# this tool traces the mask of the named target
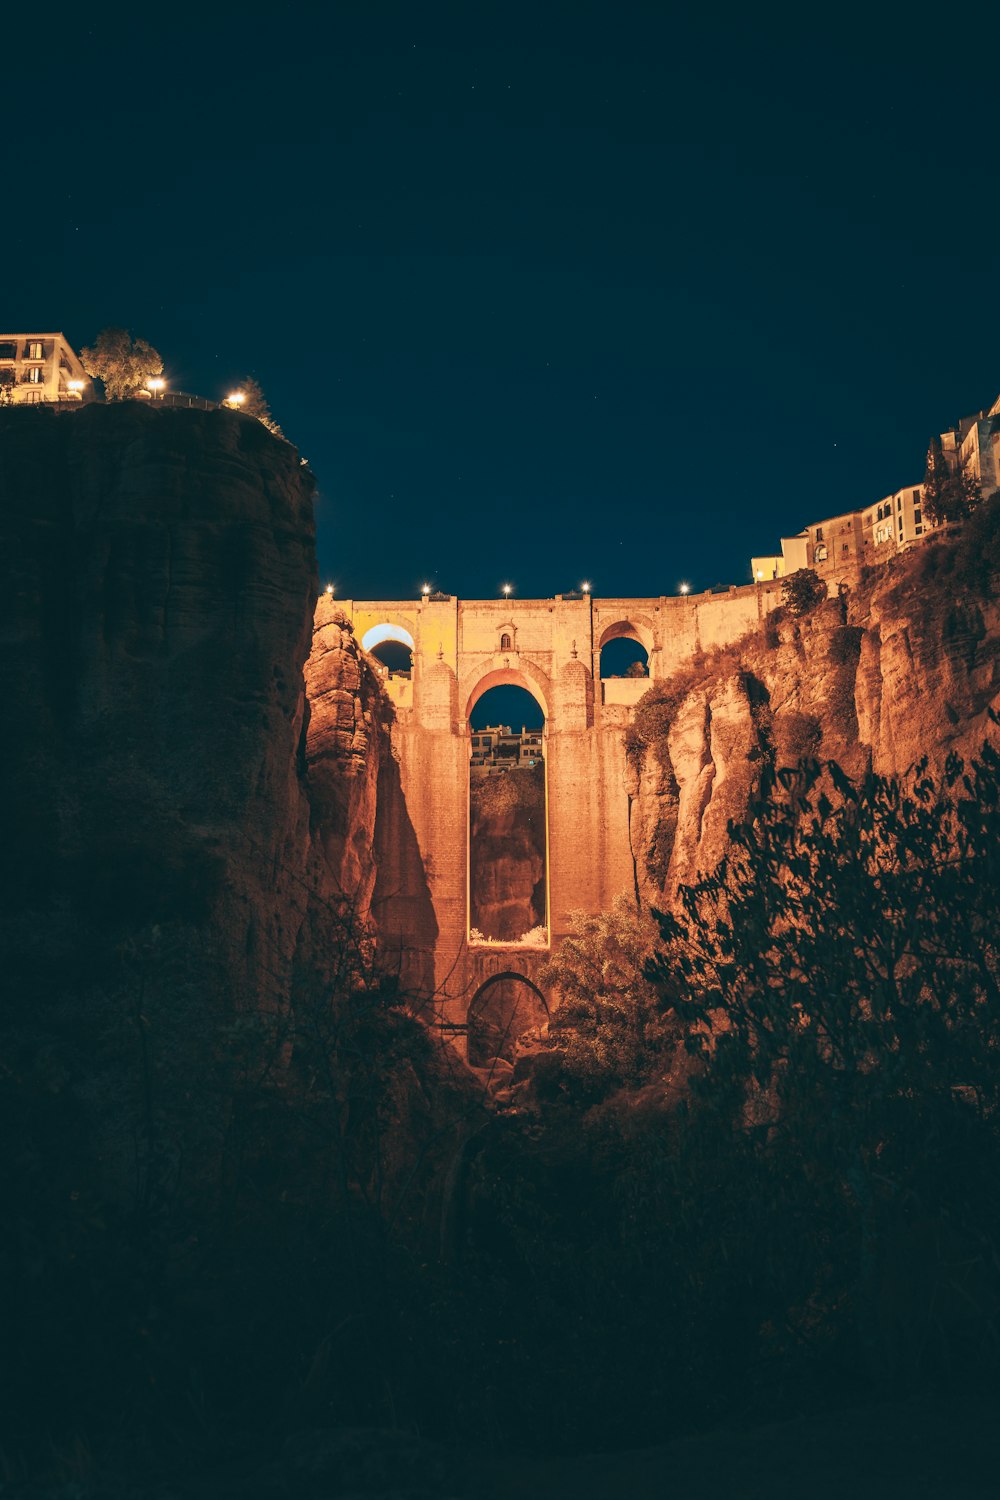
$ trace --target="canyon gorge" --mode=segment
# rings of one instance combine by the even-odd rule
[[[281,1008],[330,972],[329,927],[350,910],[409,996],[426,1003],[441,986],[441,927],[450,923],[449,969],[466,939],[467,735],[463,693],[429,624],[428,666],[404,690],[423,694],[438,740],[422,742],[361,644],[350,609],[318,594],[310,474],[290,446],[235,412],[154,411],[131,402],[60,415],[48,410],[3,412],[0,476],[4,544],[15,578],[4,599],[3,670],[21,710],[3,741],[4,785],[16,790],[2,847],[9,901],[3,918],[11,973],[25,997],[106,984],[136,932],[157,933],[194,1004]],[[596,908],[627,888],[654,905],[724,855],[728,821],[744,816],[766,768],[793,764],[803,755],[836,760],[849,775],[900,773],[923,755],[972,754],[987,734],[1000,689],[1000,637],[995,530],[982,512],[962,538],[931,542],[870,573],[860,587],[798,619],[744,589],[734,602],[735,638],[703,642],[666,606],[657,649],[676,653],[648,682],[602,685],[583,648],[585,600],[547,606],[569,619],[564,665],[545,681],[520,641],[501,658],[492,646],[476,657],[477,683],[518,679],[548,701],[549,855],[553,876]],[[502,939],[541,913],[538,841],[499,823],[474,859]],[[453,991],[445,1016],[460,1028],[472,989],[492,972],[533,972],[506,953]],[[450,845],[454,867],[444,899],[440,859],[427,845],[428,822]],[[406,787],[422,754],[422,786],[439,785],[431,808],[415,809]],[[610,601],[605,618],[628,617],[629,601]],[[554,940],[569,918],[553,898]],[[512,611],[488,604],[490,631]],[[591,830],[566,853],[567,828]],[[601,751],[583,754],[596,721]],[[617,828],[603,849],[593,829]]]

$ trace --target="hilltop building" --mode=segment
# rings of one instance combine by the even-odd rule
[[[882,560],[921,541],[935,529],[923,509],[923,484],[917,483],[903,487],[870,506],[809,525],[796,535],[781,538],[781,553],[751,557],[751,575],[758,584],[783,578],[801,569],[810,568],[826,581],[831,594],[842,583],[855,583],[864,565]],[[985,497],[1000,487],[1000,395],[990,409],[961,420],[956,427],[940,435],[941,448],[950,467],[963,467],[972,474]]]
[[[973,476],[984,495],[989,495],[1000,486],[1000,395],[991,407],[960,420],[956,426],[940,435],[941,448],[946,461],[953,470],[960,467]]]
[[[0,334],[0,400],[15,404],[34,404],[44,402],[81,401],[89,380],[77,355],[62,333],[14,333]]]

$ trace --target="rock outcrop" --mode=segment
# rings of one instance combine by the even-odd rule
[[[369,661],[354,638],[350,623],[338,606],[324,595],[315,610],[311,653],[305,665],[305,683],[309,709],[306,743],[306,767],[314,846],[313,868],[321,889],[330,900],[347,899],[367,921],[377,874],[374,850],[379,768],[386,749],[384,727],[389,706]]]
[[[714,866],[726,851],[728,823],[744,818],[766,768],[793,766],[804,756],[836,761],[851,776],[901,774],[924,756],[940,765],[949,751],[972,756],[993,731],[988,710],[1000,706],[1000,604],[998,594],[1000,511],[984,507],[962,538],[929,544],[876,571],[851,597],[828,601],[798,620],[782,610],[769,615],[762,631],[693,663],[666,683],[655,686],[639,708],[629,738],[632,773],[632,837],[641,876],[653,901]]]

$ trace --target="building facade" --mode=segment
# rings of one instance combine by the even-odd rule
[[[44,402],[81,401],[89,384],[89,380],[77,355],[62,333],[0,333],[0,402],[7,404],[34,404]]]

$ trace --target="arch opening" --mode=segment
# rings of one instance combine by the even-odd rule
[[[362,648],[367,652],[374,652],[375,648],[387,642],[395,642],[408,647],[411,652],[415,649],[415,642],[411,633],[403,626],[388,622],[370,627],[363,636],[361,642]]]
[[[369,653],[385,667],[390,678],[399,676],[406,677],[412,676],[413,653],[411,648],[396,640],[386,640],[373,647]]]
[[[470,945],[507,944],[536,948],[548,947],[548,861],[544,710],[527,689],[505,682],[487,690],[474,702],[470,714],[468,934]]]
[[[504,1075],[513,1063],[520,1043],[528,1035],[537,1035],[548,1022],[549,1010],[543,994],[532,982],[516,972],[511,971],[493,976],[482,985],[473,997],[468,1013],[468,1061],[474,1067],[496,1067],[500,1062]]]
[[[398,624],[387,622],[370,627],[361,638],[361,647],[378,661],[389,678],[412,676],[415,643],[412,634],[404,627]]]
[[[649,677],[649,653],[644,644],[636,637],[625,635],[618,635],[608,640],[602,647],[600,654],[600,676],[602,680],[626,677],[630,678]]]

